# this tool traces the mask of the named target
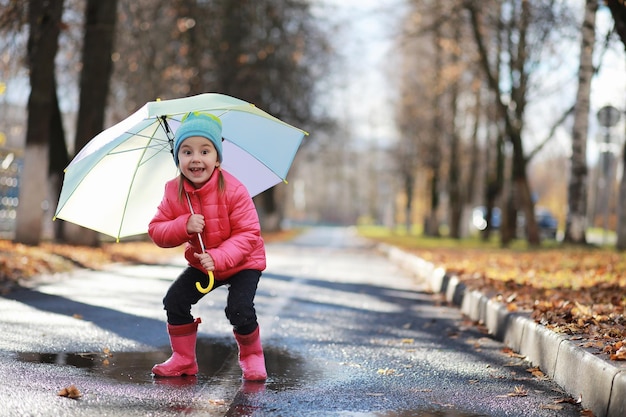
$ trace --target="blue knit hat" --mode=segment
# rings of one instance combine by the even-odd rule
[[[211,114],[202,112],[192,112],[183,117],[182,121],[175,134],[175,138],[173,155],[176,166],[179,166],[178,153],[181,145],[184,140],[193,136],[199,136],[209,139],[213,144],[218,154],[218,160],[222,162],[222,124],[219,118]]]

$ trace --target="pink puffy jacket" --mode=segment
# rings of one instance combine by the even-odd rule
[[[208,182],[200,189],[196,189],[185,180],[184,184],[185,190],[189,195],[195,214],[204,214],[205,226],[202,236],[206,251],[211,255],[215,265],[214,277],[219,280],[227,279],[239,271],[246,269],[264,270],[266,266],[265,248],[261,234],[259,221],[255,206],[245,186],[232,175],[222,170],[226,187],[223,192],[218,191],[218,171],[215,171]],[[149,224],[149,235],[157,246],[168,248],[187,243],[185,257],[191,267],[204,270],[193,254],[203,252],[196,233],[191,235],[186,232],[187,221],[191,214],[185,194],[180,200],[178,190],[179,178],[166,182],[164,196],[154,217]]]

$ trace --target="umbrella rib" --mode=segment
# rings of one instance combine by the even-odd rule
[[[161,144],[161,146],[148,146],[144,149],[157,149],[152,155],[145,159],[143,158],[143,154],[138,166],[141,166],[160,154],[161,152],[165,151],[171,154],[173,152],[169,151],[166,151],[166,149],[169,149],[169,143],[166,145]],[[145,151],[144,154],[145,156]]]
[[[140,150],[149,150],[156,149],[157,153],[162,150],[166,148],[167,146],[164,141],[158,140],[157,143],[140,146],[135,147],[118,151],[112,151],[107,154],[110,155],[114,155],[123,154],[129,152],[134,152]]]
[[[136,133],[128,132],[128,131],[124,133],[126,133],[133,136],[141,138],[149,139],[150,141],[159,142],[163,144],[164,144],[168,143],[168,139],[163,139],[156,137],[153,135],[148,135]],[[147,146],[139,146],[133,149],[129,149],[129,151],[145,148]],[[126,151],[116,152],[111,152],[111,154],[120,153],[127,151],[125,150]]]

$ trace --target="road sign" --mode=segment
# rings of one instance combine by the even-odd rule
[[[598,120],[600,124],[604,127],[611,127],[615,126],[618,122],[620,118],[620,111],[616,108],[612,106],[605,106],[599,110],[597,114]]]

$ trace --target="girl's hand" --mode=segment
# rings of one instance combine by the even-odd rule
[[[187,222],[186,228],[188,234],[201,233],[203,230],[205,225],[204,216],[201,214],[192,214],[189,218]]]
[[[194,253],[194,256],[198,259],[199,259],[202,266],[204,268],[208,271],[212,271],[216,269],[215,268],[214,262],[211,256],[207,253]]]

